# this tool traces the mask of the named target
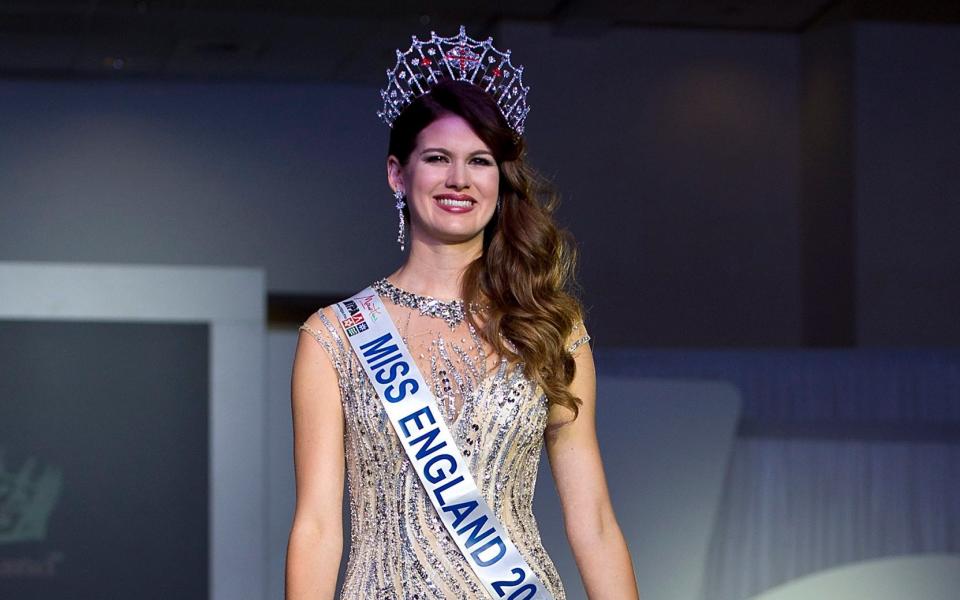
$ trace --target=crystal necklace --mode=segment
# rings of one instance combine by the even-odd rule
[[[428,296],[419,295],[399,288],[385,278],[381,278],[370,286],[379,294],[387,298],[395,304],[419,310],[420,314],[443,319],[452,329],[464,321],[465,317],[464,301],[460,299],[444,301]],[[469,310],[473,313],[479,313],[485,311],[488,307],[475,303],[469,303]]]

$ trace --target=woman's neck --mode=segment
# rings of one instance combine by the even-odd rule
[[[399,288],[419,295],[428,296],[441,300],[461,299],[461,277],[468,266],[477,258],[482,255],[482,238],[462,244],[425,244],[413,239],[407,260],[398,270],[388,276],[389,280]]]

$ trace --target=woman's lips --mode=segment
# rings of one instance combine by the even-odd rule
[[[473,208],[474,202],[467,199],[463,200],[450,197],[435,197],[435,201],[440,208],[448,212],[455,213],[465,213],[471,211]]]

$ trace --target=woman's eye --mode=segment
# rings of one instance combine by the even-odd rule
[[[425,157],[425,161],[429,163],[441,162],[445,162],[449,159],[444,155],[430,155]],[[476,157],[472,159],[472,163],[487,166],[491,166],[494,164],[490,159],[483,157]]]

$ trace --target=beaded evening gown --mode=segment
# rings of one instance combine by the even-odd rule
[[[401,290],[383,278],[373,284],[427,383],[431,384],[441,412],[467,463],[481,493],[502,522],[521,554],[556,600],[565,600],[565,593],[555,565],[543,547],[532,506],[547,416],[547,400],[541,389],[524,376],[522,366],[493,355],[474,328],[465,319],[464,310],[478,310],[459,301],[441,301]],[[350,550],[341,600],[477,600],[488,596],[443,525],[402,448],[374,390],[341,329],[332,307],[325,307],[300,327],[322,345],[337,371],[344,415],[344,442],[351,515]],[[591,338],[577,325],[568,348],[571,352]]]

